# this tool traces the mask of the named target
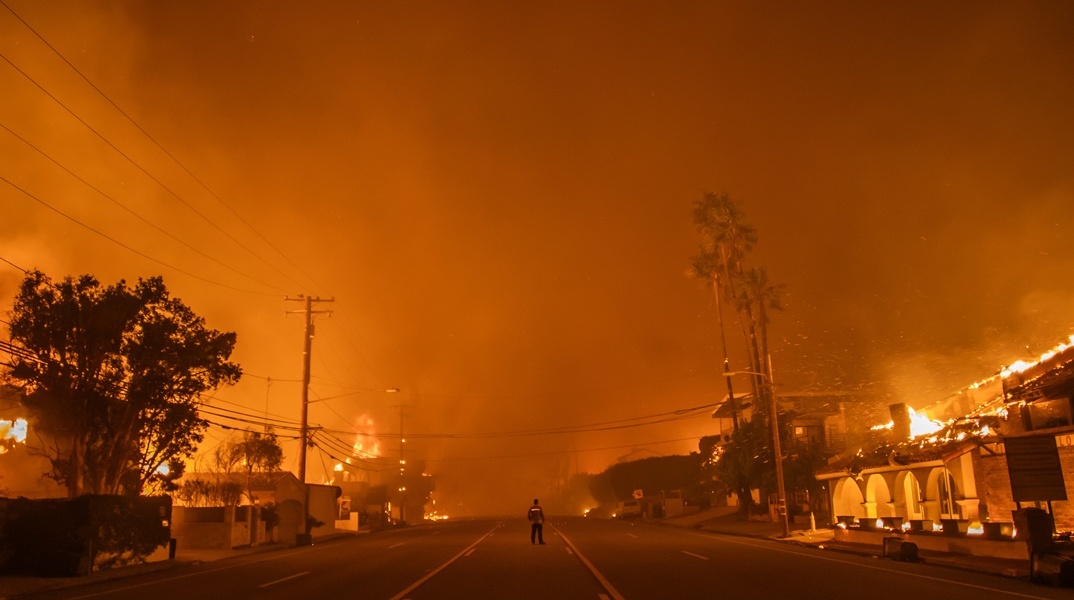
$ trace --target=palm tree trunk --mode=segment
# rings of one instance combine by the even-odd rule
[[[732,414],[733,431],[737,431],[739,427],[737,402],[734,395],[732,380],[730,375],[730,371],[725,329],[722,311],[721,295],[719,273],[713,275],[712,283],[716,304],[722,352],[723,356],[724,376],[727,388],[728,396],[728,400]]]

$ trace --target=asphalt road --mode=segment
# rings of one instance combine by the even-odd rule
[[[546,545],[530,545],[527,521],[467,520],[410,528],[198,565],[185,565],[159,572],[39,594],[34,599],[171,600],[337,598],[380,600],[529,599],[642,600],[741,599],[772,598],[905,599],[1059,598],[1074,599],[1074,590],[1048,588],[1013,579],[845,554],[765,540],[704,533],[637,522],[569,518],[551,520],[545,527]]]

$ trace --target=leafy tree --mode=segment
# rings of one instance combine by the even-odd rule
[[[688,455],[679,455],[652,457],[613,465],[600,474],[590,477],[590,490],[594,498],[605,504],[611,504],[631,498],[635,490],[642,489],[645,494],[650,495],[665,491],[692,487],[698,484],[700,477],[701,456],[695,452]]]
[[[752,489],[772,489],[775,480],[769,432],[765,423],[759,419],[753,419],[744,423],[733,434],[730,442],[723,445],[710,444],[706,468],[715,474],[717,478],[738,496],[742,512],[747,512],[753,502]]]
[[[222,446],[217,458],[218,465],[221,461],[228,463],[226,472],[234,472],[238,466],[245,473],[247,497],[253,502],[254,497],[251,484],[251,478],[254,473],[275,473],[280,472],[283,458],[283,451],[274,432],[265,432],[245,431],[240,440],[229,442]]]
[[[236,383],[242,374],[239,366],[229,361],[237,336],[206,328],[203,318],[168,293],[160,277],[141,280],[131,288],[123,281],[105,287],[89,274],[55,283],[38,271],[30,272],[21,285],[10,315],[10,338],[26,350],[12,357],[11,378],[23,388],[25,406],[36,416],[42,430],[55,436],[59,442],[49,453],[55,479],[66,485],[71,498],[87,492],[137,494],[152,482],[167,483],[162,465],[175,465],[193,454],[207,424],[198,416],[199,396],[221,385]]]

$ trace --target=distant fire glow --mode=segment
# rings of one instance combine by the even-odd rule
[[[0,420],[0,454],[6,453],[10,447],[17,443],[21,444],[25,442],[28,429],[27,421],[25,419],[17,418],[13,420]]]
[[[354,458],[362,459],[377,458],[381,456],[381,445],[380,440],[376,436],[373,418],[367,415],[361,415],[356,422],[356,428],[358,432],[355,437],[355,441],[352,446],[352,456],[345,459],[343,463],[338,463],[334,465],[333,470],[338,473],[343,472],[344,468],[344,464],[352,464],[351,459]]]
[[[381,456],[380,440],[376,437],[373,419],[367,415],[363,415],[358,419],[357,428],[359,432],[356,436],[356,440],[353,445],[354,456],[360,458],[372,458]]]

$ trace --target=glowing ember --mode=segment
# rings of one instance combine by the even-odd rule
[[[0,454],[7,452],[10,447],[17,443],[25,443],[26,436],[28,431],[27,420],[18,418],[13,420],[0,420]]]

